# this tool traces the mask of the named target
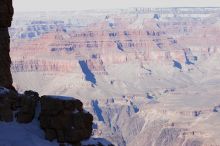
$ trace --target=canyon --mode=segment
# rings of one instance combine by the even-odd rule
[[[40,95],[61,95],[74,97],[82,101],[85,109],[94,115],[93,132],[93,138],[104,138],[117,146],[131,146],[135,145],[142,146],[220,146],[219,134],[220,128],[219,122],[220,100],[220,68],[219,64],[220,52],[220,8],[129,8],[131,9],[74,11],[58,12],[44,12],[16,13],[10,32],[11,40],[11,52],[12,64],[11,68],[16,89],[20,92],[30,89],[38,91]]]

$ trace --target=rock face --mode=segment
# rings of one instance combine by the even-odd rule
[[[46,139],[51,140],[56,139],[61,143],[67,142],[72,144],[80,142],[82,140],[87,139],[91,136],[92,132],[92,126],[93,116],[83,110],[83,105],[81,101],[72,98],[68,99],[63,99],[66,97],[47,96],[43,96],[41,99],[41,111],[39,119],[40,119],[40,124],[41,128],[45,131],[45,135]]]
[[[94,10],[94,17],[84,17],[84,13],[47,13],[42,15],[49,15],[49,18],[38,17],[33,19],[33,15],[22,14],[18,14],[19,17],[15,17],[16,21],[13,26],[12,35],[13,42],[12,43],[12,71],[16,73],[19,72],[45,72],[68,73],[75,73],[81,70],[77,60],[86,60],[88,67],[94,74],[104,75],[108,75],[108,65],[125,64],[130,62],[149,63],[157,62],[161,64],[167,64],[172,65],[174,60],[184,69],[188,66],[200,61],[204,61],[205,59],[218,52],[220,44],[218,40],[220,33],[217,19],[215,18],[219,12],[220,9],[187,9],[181,8],[179,9],[164,9],[160,10],[156,9],[151,9],[142,11],[131,9],[113,12],[109,11],[99,15]],[[175,11],[179,12],[178,16]],[[189,15],[185,16],[187,12]],[[216,21],[209,21],[213,19]]]
[[[10,91],[4,88],[0,88],[0,94],[1,92],[0,97],[0,121],[10,122],[13,121],[13,110],[16,105],[16,95],[12,93],[14,92],[8,92]]]
[[[1,28],[0,26],[0,86],[5,86],[3,87],[11,88],[12,84],[12,76],[10,70],[11,60],[9,55],[10,47],[10,40],[8,30],[8,28]]]
[[[11,25],[13,14],[14,12],[12,4],[12,0],[2,0],[0,3],[0,27],[7,28],[5,27],[10,27]]]
[[[65,142],[73,144],[80,143],[80,141],[90,138],[92,131],[93,117],[90,113],[83,111],[83,103],[79,100],[75,99],[71,97],[43,96],[40,98],[37,92],[29,91],[25,91],[24,94],[18,94],[13,91],[9,90],[5,88],[1,87],[0,90],[0,121],[8,122],[12,122],[14,118],[13,114],[15,113],[15,118],[18,123],[29,123],[37,116],[36,111],[40,110],[39,116],[40,126],[45,132],[45,138],[51,141],[55,139],[60,143],[64,143]]]
[[[11,90],[5,89],[7,88],[0,87],[0,121],[10,122],[13,121],[14,117],[13,118],[13,113],[15,113],[15,115],[17,122],[22,123],[28,123],[32,121],[35,115],[35,110],[37,103],[39,100],[39,95],[35,92],[31,91],[27,91],[23,94],[18,94],[15,92]]]
[[[4,0],[0,2],[0,86],[6,87],[12,89],[13,89],[12,84],[12,76],[10,70],[11,60],[9,55],[10,49],[10,38],[8,30],[8,27],[12,26],[11,25],[12,17],[14,12],[13,9],[12,4],[12,0]]]
[[[37,92],[29,91],[25,91],[23,96],[22,94],[19,100],[18,99],[20,109],[19,112],[16,113],[17,122],[22,123],[28,123],[32,121],[35,115],[35,111],[37,104],[39,100],[39,94]]]

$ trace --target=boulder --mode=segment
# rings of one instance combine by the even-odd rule
[[[8,109],[4,109],[3,111],[1,108],[0,113],[0,121],[8,122],[12,122],[13,120],[13,114],[12,110]]]
[[[49,140],[53,140],[55,135],[55,137],[59,143],[69,143],[73,144],[78,143],[82,140],[87,139],[91,136],[92,132],[93,116],[89,113],[84,111],[82,102],[80,100],[69,97],[55,96],[42,96],[40,100],[41,106],[41,110],[39,118],[41,127],[45,132],[45,138]]]
[[[25,91],[23,95],[21,95],[19,101],[19,105],[20,109],[19,110],[16,114],[17,122],[22,123],[27,123],[31,122],[34,118],[35,114],[35,110],[38,102],[40,98],[39,99],[39,94],[37,92],[31,91]]]
[[[15,92],[12,90],[7,89],[3,87],[0,87],[0,121],[10,122],[13,121],[13,112],[16,112],[16,118],[17,122],[22,123],[28,123],[32,121],[34,117],[37,104],[39,100],[39,95],[35,92],[31,91],[27,91],[23,94],[19,94],[16,92]]]
[[[0,121],[9,122],[13,121],[13,110],[15,110],[14,106],[16,103],[16,101],[15,96],[16,96],[13,91],[11,91],[3,87],[0,87]]]
[[[46,129],[45,132],[45,138],[50,141],[54,140],[56,137],[56,131],[52,129]]]

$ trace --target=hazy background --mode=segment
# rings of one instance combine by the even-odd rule
[[[220,0],[16,0],[12,1],[14,2],[15,11],[49,11],[70,10],[77,10],[96,9],[109,9],[118,8],[139,7],[220,7]]]

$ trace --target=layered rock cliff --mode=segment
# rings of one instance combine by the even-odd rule
[[[16,86],[21,92],[31,88],[42,94],[50,94],[74,96],[82,101],[86,109],[94,115],[93,137],[103,137],[118,146],[132,145],[148,146],[155,145],[182,145],[186,146],[197,145],[211,146],[220,144],[219,137],[220,132],[219,119],[219,88],[220,84],[219,49],[219,8],[177,8],[157,9],[138,8],[134,9],[107,11],[95,11],[43,13],[34,13],[39,22],[35,23],[32,19],[33,14],[22,14],[15,19],[18,25],[14,25],[11,31],[13,40],[12,49],[13,63],[12,68]],[[39,31],[43,32],[33,37],[27,37],[30,32],[36,33]],[[44,27],[51,28],[44,31]],[[20,36],[24,33],[25,37]]]
[[[59,20],[59,14],[56,16],[51,15],[51,19],[46,19],[38,18],[34,21],[26,19],[27,24],[19,26],[15,26],[15,29],[11,31],[13,38],[12,50],[13,62],[12,69],[16,72],[28,71],[31,72],[40,71],[63,72],[77,72],[77,68],[79,67],[78,60],[88,60],[89,68],[100,74],[107,74],[105,67],[112,64],[121,64],[135,61],[142,62],[154,62],[172,64],[173,61],[179,62],[182,66],[193,64],[196,61],[204,61],[209,56],[218,52],[219,43],[218,38],[220,33],[218,27],[218,22],[209,21],[218,13],[218,9],[212,10],[193,10],[185,17],[186,9],[178,9],[179,13],[172,17],[174,11],[166,10],[157,10],[146,11],[132,10],[104,13],[96,18],[90,18],[91,21],[84,24],[84,16],[79,20],[70,18],[78,17],[73,13],[69,13],[64,18]],[[43,32],[35,37],[20,37],[25,33],[29,33],[30,30],[33,33]],[[155,13],[160,13],[160,19],[153,18]],[[201,16],[194,16],[194,11],[196,14],[201,12]],[[16,29],[19,33],[15,34]],[[121,14],[125,17],[120,17]]]

